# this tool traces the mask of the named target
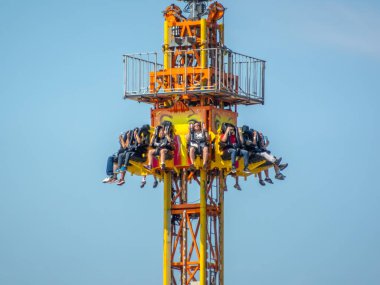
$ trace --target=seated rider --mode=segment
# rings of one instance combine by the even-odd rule
[[[156,127],[156,131],[154,136],[152,136],[150,144],[153,149],[149,150],[148,153],[148,164],[143,166],[150,171],[152,168],[153,156],[160,156],[160,165],[162,170],[165,170],[165,162],[167,154],[172,150],[172,138],[170,137],[170,133],[168,129],[160,125],[160,126]]]
[[[247,150],[242,149],[242,145],[241,144],[242,138],[241,133],[239,134],[236,133],[236,127],[232,127],[231,125],[227,127],[226,131],[222,134],[220,139],[222,143],[226,143],[225,144],[223,151],[231,154],[231,160],[232,166],[231,171],[232,173],[236,173],[236,165],[235,167],[236,158],[242,156],[244,160],[244,170],[242,170],[246,173],[250,173],[249,168],[248,170],[249,158],[249,154]]]
[[[125,152],[125,148],[126,149],[128,144],[128,140],[127,136],[128,132],[120,134],[119,139],[120,148],[119,148],[118,152],[108,157],[107,162],[106,172],[107,176],[102,182],[105,183],[112,183],[117,181],[117,175],[114,171],[114,164],[118,161],[118,157],[121,153]]]
[[[256,147],[255,152],[258,155],[262,157],[269,162],[273,164],[276,173],[275,178],[281,180],[285,180],[285,176],[279,171],[284,169],[288,166],[287,162],[286,164],[282,164],[280,165],[282,158],[277,159],[275,156],[274,157],[268,149],[267,151],[267,147],[269,144],[269,140],[265,137],[263,136],[262,132],[253,131],[253,143]]]
[[[121,173],[121,176],[117,184],[117,185],[122,186],[125,182],[125,174],[131,158],[137,156],[142,156],[142,154],[146,152],[148,146],[149,138],[149,134],[148,129],[145,133],[143,130],[144,126],[140,129],[136,127],[134,130],[129,132],[128,146],[124,153],[119,155],[118,164],[119,168],[114,172]],[[132,133],[132,138],[131,136]]]
[[[191,164],[189,169],[193,170],[195,169],[194,164],[196,154],[197,155],[203,156],[203,169],[206,170],[208,162],[208,154],[209,150],[208,146],[209,136],[205,124],[202,124],[202,129],[200,122],[196,122],[190,125],[190,133],[186,137],[187,142],[189,149],[189,155]]]

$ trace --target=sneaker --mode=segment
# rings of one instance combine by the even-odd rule
[[[272,182],[271,178],[267,177],[267,179],[266,177],[264,181],[268,183],[273,184],[273,180]]]
[[[117,183],[118,186],[123,186],[121,185],[125,184],[125,180],[119,180]]]
[[[156,179],[153,184],[153,188],[156,188],[158,186],[158,182]]]
[[[281,157],[277,159],[276,160],[274,163],[274,164],[279,165],[281,163],[282,159],[282,157]]]
[[[146,180],[142,180],[144,181],[141,181],[140,188],[144,188],[144,187],[146,184]]]
[[[150,165],[144,165],[143,167],[148,170],[152,170],[152,166]]]
[[[113,183],[111,182],[115,179],[114,178],[113,176],[108,176],[110,177],[106,177],[106,178],[102,180],[102,183]]]
[[[233,187],[237,190],[241,191],[242,190],[239,184],[235,184]]]
[[[161,170],[165,171],[166,167],[164,163],[162,163],[161,166]]]
[[[114,183],[118,181],[117,176],[117,174],[114,174],[112,177],[110,182],[108,183]]]
[[[279,168],[281,171],[285,169],[286,167],[287,169],[288,163],[284,163],[286,164],[281,164],[280,163]]]
[[[247,174],[251,174],[250,170],[248,168],[244,168],[243,172]]]
[[[266,185],[264,181],[261,179],[260,178],[259,183],[261,186],[265,186]]]
[[[237,171],[235,166],[234,165],[231,169],[231,173],[236,173],[236,171]]]
[[[285,176],[281,173],[279,173],[275,175],[275,178],[279,180],[284,180],[285,178]]]

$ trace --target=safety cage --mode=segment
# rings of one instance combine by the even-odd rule
[[[148,101],[143,99],[154,97],[162,97],[167,95],[180,94],[203,94],[216,95],[234,98],[238,103],[247,105],[258,104],[264,104],[265,68],[265,61],[252,57],[237,53],[225,48],[208,48],[208,49],[168,51],[164,53],[164,59],[165,65],[159,63],[158,52],[131,54],[126,54],[123,56],[124,68],[124,98],[140,101]]]

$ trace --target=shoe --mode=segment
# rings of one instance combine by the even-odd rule
[[[165,171],[166,167],[164,163],[162,163],[161,166],[161,170]]]
[[[114,174],[112,177],[110,182],[108,183],[114,183],[118,181],[117,176],[117,174]]]
[[[279,168],[281,171],[285,169],[286,167],[287,169],[288,163],[284,163],[286,164],[281,164],[280,163]]]
[[[195,164],[190,164],[189,169],[190,171],[194,171],[196,169],[194,165]]]
[[[267,177],[267,179],[266,177],[264,181],[268,183],[273,184],[273,180],[272,182],[271,178]]]
[[[284,180],[285,178],[285,176],[281,173],[279,173],[275,175],[275,178],[279,180]]]
[[[259,183],[261,186],[265,186],[266,185],[264,181],[261,179],[260,178]]]
[[[236,171],[237,171],[235,166],[234,165],[231,169],[231,173],[236,173]]]
[[[274,164],[279,165],[281,163],[282,159],[282,157],[281,157],[277,159],[276,160],[274,163]]]
[[[158,186],[158,182],[156,179],[153,184],[153,188],[156,188]]]
[[[102,182],[103,183],[111,183],[116,179],[112,176],[108,176],[110,177],[106,177]]]
[[[243,172],[247,174],[251,174],[250,170],[248,168],[244,168]]]
[[[143,167],[148,170],[152,170],[152,166],[150,165],[144,165]]]
[[[146,180],[142,180],[144,181],[141,181],[140,188],[144,188],[144,187],[146,184]]]
[[[125,180],[119,180],[117,183],[118,186],[122,186],[125,182]]]
[[[242,190],[239,184],[235,184],[233,187],[237,190],[241,191]]]

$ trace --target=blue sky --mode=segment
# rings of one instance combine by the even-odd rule
[[[121,188],[101,184],[107,156],[117,149],[117,136],[122,131],[149,121],[149,106],[122,100],[122,54],[143,51],[160,51],[162,43],[162,11],[171,1],[88,0],[78,1],[22,1],[0,0],[0,178],[0,285],[159,284],[161,280],[162,220],[162,189],[152,190],[150,180],[144,190],[138,189],[139,177],[128,177],[126,185]],[[377,175],[379,129],[380,3],[376,1],[270,1],[226,0],[226,44],[233,50],[267,60],[266,89],[266,105],[239,108],[239,124],[247,123],[263,131],[271,138],[271,150],[289,162],[286,180],[263,188],[253,179],[242,183],[243,192],[234,191],[231,182],[226,197],[226,284],[340,285],[379,284],[380,196]]]

